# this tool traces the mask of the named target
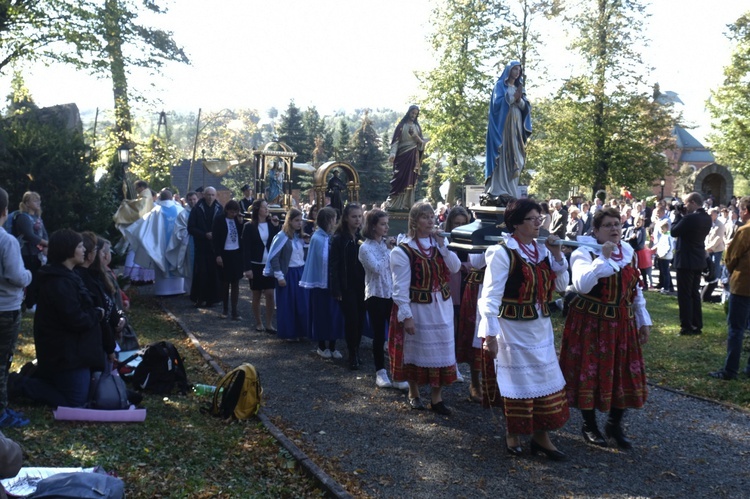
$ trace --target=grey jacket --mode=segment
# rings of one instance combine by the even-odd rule
[[[20,310],[23,299],[23,289],[31,283],[32,276],[29,270],[25,269],[21,256],[20,246],[18,240],[14,237],[6,232],[4,228],[0,228],[0,312],[15,311]]]

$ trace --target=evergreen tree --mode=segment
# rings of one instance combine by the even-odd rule
[[[22,75],[19,71],[15,71],[11,83],[11,93],[7,96],[8,106],[6,110],[6,116],[11,116],[25,113],[26,111],[38,109],[26,85]]]
[[[724,84],[712,92],[707,105],[713,119],[712,127],[715,133],[710,135],[709,139],[718,162],[727,166],[750,179],[750,86],[748,82],[750,78],[750,10],[729,27],[728,36],[735,44],[729,65],[724,68]]]
[[[278,128],[279,140],[287,144],[293,151],[297,153],[296,162],[305,163],[310,161],[310,155],[312,150],[308,145],[309,139],[303,126],[302,115],[299,108],[295,105],[294,100],[291,100],[285,114],[283,114]]]
[[[339,122],[338,131],[338,139],[335,146],[335,160],[340,161],[351,161],[351,152],[349,146],[351,139],[351,135],[348,124],[344,118]]]
[[[381,141],[368,116],[367,110],[363,116],[361,125],[354,133],[350,141],[350,147],[353,165],[359,174],[361,182],[360,200],[368,203],[384,201],[387,197],[390,189],[390,176],[388,171],[385,167],[387,163],[387,157],[381,149]]]

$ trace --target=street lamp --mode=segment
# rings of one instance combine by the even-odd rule
[[[125,170],[129,162],[129,155],[130,151],[126,144],[117,149],[118,158],[120,163]]]
[[[664,198],[664,190],[665,184],[666,182],[664,178],[661,178],[660,181],[661,193],[660,200],[663,200]]]

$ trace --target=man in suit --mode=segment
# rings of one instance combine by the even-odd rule
[[[703,324],[700,291],[701,272],[706,268],[706,260],[705,239],[713,224],[711,218],[702,207],[703,201],[702,196],[696,192],[692,192],[685,199],[685,206],[686,214],[677,216],[671,230],[671,235],[676,238],[676,245],[674,259],[677,281],[677,290],[680,324],[680,335],[701,335]]]
[[[559,200],[552,200],[551,203],[555,211],[551,214],[550,234],[556,235],[561,239],[565,239],[566,231],[567,229],[568,215],[567,211],[563,210],[563,203]]]

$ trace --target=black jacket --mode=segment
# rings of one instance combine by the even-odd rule
[[[94,306],[102,308],[105,312],[104,317],[100,322],[100,327],[102,334],[102,340],[103,352],[108,355],[114,353],[116,345],[115,340],[115,330],[120,318],[121,311],[117,309],[114,298],[109,292],[100,275],[88,268],[81,267],[77,267],[73,270],[79,276],[90,293],[94,302]]]
[[[336,298],[341,297],[345,294],[355,294],[357,299],[364,300],[365,278],[365,271],[358,257],[359,246],[362,240],[358,232],[353,240],[348,234],[344,235],[337,233],[332,236],[329,251],[329,261],[328,270],[331,295]]]
[[[93,370],[103,370],[105,357],[102,344],[102,335],[99,323],[101,314],[96,308],[92,297],[79,276],[73,271],[59,265],[46,265],[39,269],[37,276],[39,280],[39,292],[34,323],[34,339],[40,375],[44,377],[54,376],[58,371],[87,367]]]
[[[212,232],[212,239],[214,254],[218,256],[222,255],[228,234],[228,228],[225,216],[220,216],[216,218],[215,217]],[[241,237],[243,233],[243,224],[236,219],[234,220],[240,251],[242,248],[242,242]]]
[[[202,198],[191,211],[188,220],[188,232],[194,239],[196,252],[209,252],[213,253],[213,247],[211,240],[207,239],[206,234],[212,231],[215,218],[220,217],[223,210],[222,206],[216,201],[209,207]]]
[[[243,253],[243,270],[251,270],[251,262],[261,262],[263,257],[264,249],[270,250],[271,243],[274,237],[281,229],[280,225],[275,226],[269,222],[267,223],[269,233],[267,243],[264,245],[257,226],[250,222],[245,222],[242,232],[241,246]]]
[[[712,221],[710,216],[701,207],[694,212],[684,216],[673,224],[671,231],[671,235],[676,238],[676,244],[673,263],[676,269],[693,270],[703,270],[706,266],[706,260],[705,239],[709,232],[712,226]]]

